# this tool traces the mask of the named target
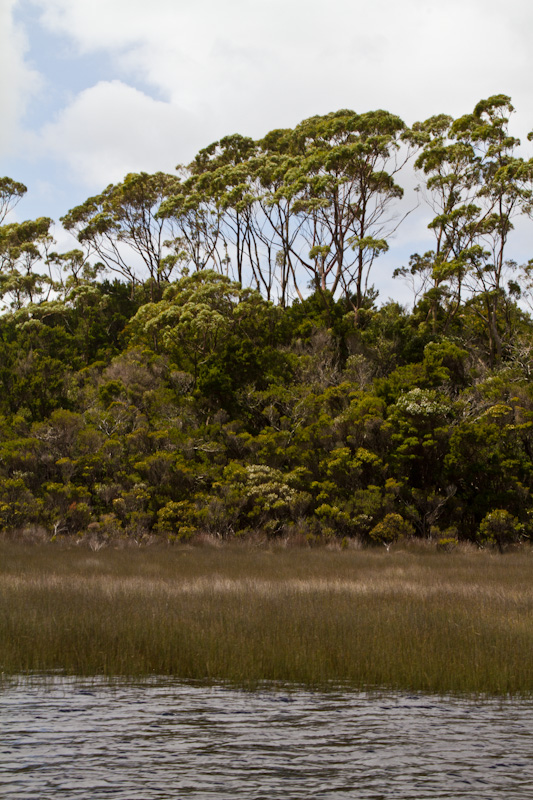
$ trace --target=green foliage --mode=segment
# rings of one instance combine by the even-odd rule
[[[437,546],[437,550],[440,552],[451,552],[457,548],[458,543],[458,539],[454,535],[449,537],[442,537],[438,539]]]
[[[2,366],[8,388],[0,428],[1,479],[5,481],[2,524],[6,529],[39,522],[55,535],[83,534],[101,543],[117,535],[142,540],[151,530],[180,540],[204,531],[226,537],[257,531],[276,537],[301,529],[320,540],[331,536],[394,539],[392,515],[401,501],[404,522],[422,536],[430,536],[435,525],[458,528],[461,538],[474,538],[481,521],[492,509],[504,507],[525,525],[532,507],[533,402],[528,387],[512,372],[501,372],[471,385],[467,350],[446,338],[426,343],[417,361],[392,368],[389,374],[363,386],[343,379],[338,342],[351,347],[342,303],[328,306],[338,332],[316,326],[328,317],[318,294],[308,303],[313,325],[305,329],[305,303],[283,312],[223,277],[205,272],[172,283],[158,303],[134,304],[115,284],[87,287],[82,313],[67,305],[40,306],[16,319],[10,314],[0,319],[0,346],[7,357]],[[94,316],[95,346],[86,346],[91,308],[113,324],[118,311],[130,320],[128,337],[138,344],[119,350],[126,337],[116,328],[115,344],[100,347],[95,337],[103,337]],[[410,336],[409,316],[402,313],[390,329],[391,307],[372,311],[371,326],[384,314],[380,337],[393,336],[396,352],[405,353],[404,341]],[[379,351],[368,347],[365,358],[374,370]]]
[[[39,510],[39,503],[29,490],[23,478],[17,476],[0,481],[0,529],[9,532],[21,528],[25,525],[37,519]]]
[[[523,535],[524,530],[523,526],[517,518],[504,509],[495,509],[487,514],[480,523],[476,538],[481,545],[491,545],[496,546],[501,553],[507,545],[519,542]]]
[[[388,548],[393,543],[404,537],[409,537],[414,535],[414,527],[398,513],[389,513],[376,525],[370,531],[369,536],[374,542],[382,544]]]
[[[131,174],[66,214],[64,224],[79,237],[79,249],[55,254],[48,219],[1,224],[26,188],[8,178],[0,179],[0,467],[0,525],[6,530],[37,524],[58,536],[82,534],[98,545],[116,536],[142,541],[153,532],[178,539],[206,533],[227,537],[251,534],[310,537],[308,541],[356,537],[390,542],[414,529],[421,537],[470,539],[504,546],[504,534],[490,533],[490,514],[510,514],[516,529],[528,532],[533,513],[533,463],[532,320],[523,307],[531,295],[531,263],[520,269],[507,255],[514,220],[532,212],[533,163],[518,156],[518,141],[508,134],[510,99],[496,94],[456,120],[441,114],[407,129],[399,118],[383,110],[361,114],[346,110],[309,118],[292,129],[271,131],[260,142],[235,134],[205,147],[179,176]],[[376,259],[387,249],[394,204],[403,192],[396,182],[402,140],[417,150],[416,163],[433,208],[433,247],[396,271],[413,286],[415,301],[412,313],[392,300],[378,307],[369,278]],[[104,279],[106,269],[121,279]]]
[[[25,194],[28,188],[23,184],[8,177],[2,177],[0,180],[0,224],[1,224],[9,212]]]
[[[157,531],[164,534],[172,541],[176,540],[183,541],[191,538],[197,530],[197,515],[195,507],[190,501],[170,501],[159,509],[157,516],[158,520],[156,526]]]
[[[66,229],[76,234],[81,244],[93,249],[107,268],[120,274],[134,285],[137,281],[137,275],[129,260],[124,254],[124,245],[142,262],[150,277],[150,298],[154,299],[160,282],[168,280],[178,260],[175,245],[165,235],[171,236],[164,221],[157,214],[162,203],[179,185],[179,178],[163,174],[132,173],[127,175],[120,184],[110,185],[99,195],[90,198],[81,205],[69,211],[61,220]]]

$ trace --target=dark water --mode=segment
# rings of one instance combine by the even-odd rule
[[[190,686],[166,681],[145,685],[61,680],[46,683],[34,679],[31,685],[4,685],[0,691],[0,795],[4,800],[62,798],[145,800],[177,798],[253,798],[293,800],[315,798],[411,798],[527,799],[533,798],[533,701],[438,699],[421,695],[290,692],[275,690],[247,692],[219,687]]]

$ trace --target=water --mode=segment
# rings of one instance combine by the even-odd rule
[[[46,682],[34,679],[31,685],[5,685],[0,691],[0,796],[6,800],[82,799],[121,798],[125,800],[243,798],[298,800],[314,798],[383,798],[416,800],[454,798],[522,800],[533,797],[533,701],[492,700],[479,701],[398,694],[377,695],[342,692],[321,693],[271,690],[248,692],[220,687],[193,686],[167,681],[139,685],[121,681],[111,686],[105,682],[58,679]]]

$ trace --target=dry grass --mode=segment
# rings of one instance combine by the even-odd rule
[[[533,689],[533,553],[529,549],[503,556],[484,552],[440,554],[426,550],[367,551],[285,550],[253,549],[248,547],[200,548],[188,547],[90,551],[56,546],[22,546],[6,542],[0,544],[0,668],[6,675],[57,670],[77,675],[173,675],[183,679],[221,680],[249,686],[264,681],[282,681],[317,686],[342,682],[357,688],[382,687],[441,692],[531,693]]]

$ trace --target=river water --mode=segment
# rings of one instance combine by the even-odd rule
[[[522,800],[533,798],[533,700],[470,700],[395,693],[385,694],[268,689],[250,692],[218,686],[189,685],[165,680],[140,685],[135,683],[33,678],[30,684],[16,683],[0,685],[0,796],[6,800],[82,799],[121,798],[125,800],[251,798],[294,800],[316,798],[380,798],[420,800],[454,798]]]

